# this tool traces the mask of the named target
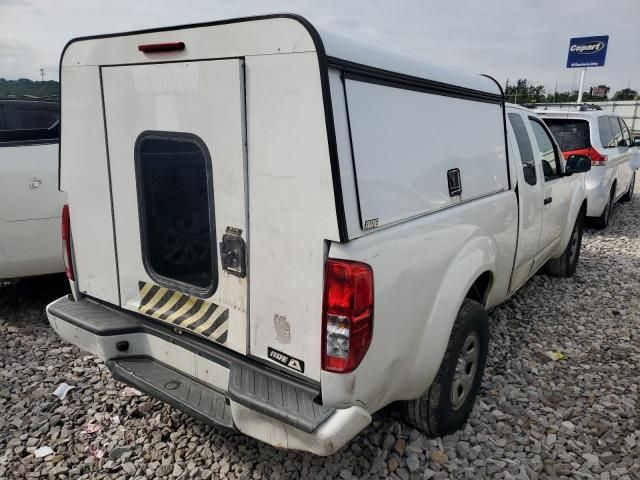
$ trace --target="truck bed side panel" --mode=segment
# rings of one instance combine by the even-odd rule
[[[506,296],[514,256],[517,231],[517,200],[514,191],[507,191],[364,235],[346,244],[332,243],[329,256],[366,262],[373,267],[375,295],[372,343],[361,365],[352,373],[340,375],[322,372],[323,401],[330,406],[357,404],[372,412],[393,401],[418,397],[426,390],[438,370],[454,320],[464,297],[474,280],[485,271],[491,271],[493,279],[488,304],[503,300]]]

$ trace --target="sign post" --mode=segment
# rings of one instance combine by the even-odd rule
[[[569,49],[568,54],[566,68],[582,68],[578,97],[577,102],[579,105],[582,101],[585,75],[588,67],[599,67],[604,66],[609,37],[609,35],[603,36],[579,37],[570,39]]]

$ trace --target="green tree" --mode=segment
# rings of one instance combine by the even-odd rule
[[[59,94],[59,83],[53,80],[43,81],[33,81],[28,79],[8,80],[0,77],[0,98],[23,98],[27,97],[52,98],[57,98]]]
[[[526,103],[546,102],[545,90],[543,85],[535,85],[529,84],[528,79],[521,78],[517,80],[515,85],[509,85],[508,80],[505,89],[505,96],[507,101],[509,102],[521,104]]]
[[[612,98],[612,100],[634,100],[638,98],[638,92],[635,90],[629,88],[625,88],[616,92]]]

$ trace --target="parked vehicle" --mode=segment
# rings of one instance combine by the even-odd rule
[[[588,209],[587,216],[593,217],[597,226],[604,229],[609,223],[615,203],[619,200],[628,201],[632,198],[635,182],[635,171],[632,167],[631,161],[634,148],[631,134],[625,122],[617,113],[604,111],[599,109],[587,109],[583,111],[536,109],[556,138],[566,158],[576,153],[590,157],[593,167],[587,175]]]
[[[500,87],[492,79],[372,50],[329,35],[322,35],[301,16],[277,15],[77,39],[69,43],[61,58],[62,103],[61,188],[69,194],[63,230],[72,294],[47,306],[50,323],[62,338],[102,358],[115,377],[212,424],[234,429],[273,445],[327,455],[335,452],[371,422],[371,414],[394,401],[405,401],[407,421],[431,435],[442,435],[461,427],[470,412],[481,381],[488,350],[489,324],[485,310],[506,300],[545,264],[553,275],[571,276],[578,262],[586,200],[584,180],[590,161],[578,155],[564,163],[553,137],[533,111],[506,105]]]
[[[58,189],[59,104],[55,102],[7,99],[0,102],[0,279],[5,279],[63,272],[62,247],[60,235],[60,214],[66,197]]]

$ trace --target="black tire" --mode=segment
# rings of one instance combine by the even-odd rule
[[[563,253],[559,258],[550,260],[546,263],[545,268],[546,273],[552,276],[561,277],[570,277],[575,273],[578,263],[581,248],[584,226],[584,212],[580,211],[573,228],[572,233],[567,246]]]
[[[407,423],[431,436],[441,436],[454,432],[463,426],[471,411],[479,390],[487,359],[489,339],[489,321],[482,304],[466,298],[459,311],[451,333],[446,351],[435,379],[427,392],[417,399],[404,402],[404,415]],[[460,366],[460,371],[456,371],[460,359],[465,363],[463,351],[468,346],[470,337],[477,350],[477,356],[471,350],[467,350],[469,356],[475,358],[475,367],[468,368],[469,363]],[[462,398],[460,387],[463,381],[467,387]],[[458,392],[457,396],[452,395],[454,384],[458,387],[453,393]],[[466,375],[461,375],[463,370]]]
[[[601,216],[597,217],[595,221],[595,226],[600,229],[604,229],[609,225],[611,217],[612,217],[614,201],[615,189],[615,184],[611,190],[608,202]]]
[[[632,176],[631,182],[627,191],[621,198],[621,201],[626,202],[627,202],[631,201],[633,196],[635,185],[636,173],[634,172]]]

